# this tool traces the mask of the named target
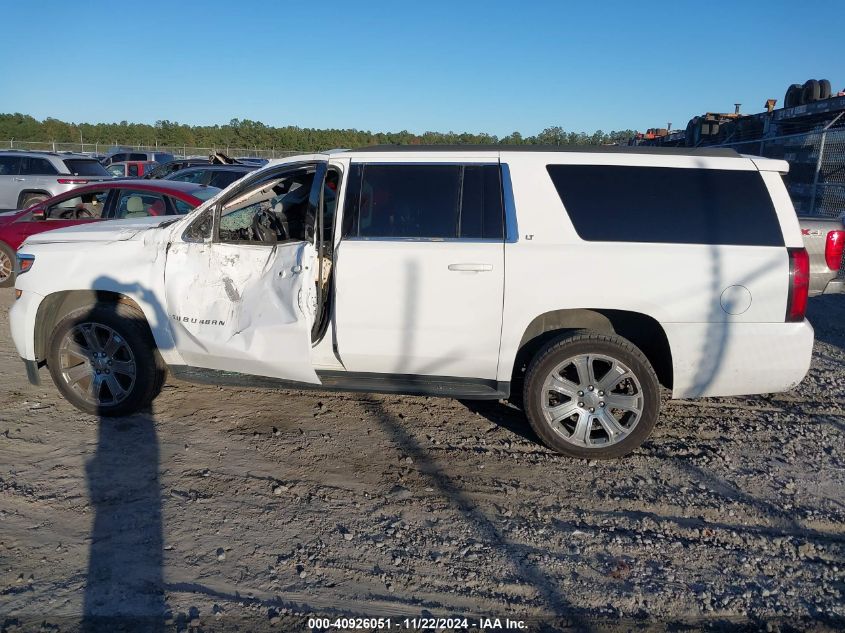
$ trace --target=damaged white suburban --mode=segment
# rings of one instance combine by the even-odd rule
[[[784,163],[744,157],[726,149],[657,152],[649,148],[593,148],[572,150],[453,147],[407,148],[389,147],[298,156],[273,163],[244,177],[184,218],[101,223],[47,232],[31,237],[18,252],[17,300],[9,314],[13,339],[33,382],[45,365],[60,392],[81,411],[104,416],[126,415],[147,408],[162,388],[167,372],[181,379],[214,383],[420,394],[471,399],[507,399],[524,410],[538,436],[553,449],[578,457],[615,457],[631,451],[647,438],[658,418],[661,383],[677,398],[762,393],[791,389],[808,370],[814,332],[804,318],[806,294],[805,258],[796,216],[780,176]]]

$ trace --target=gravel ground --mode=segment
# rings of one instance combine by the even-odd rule
[[[522,619],[530,630],[649,629],[839,630],[845,626],[845,449],[845,297],[820,298],[810,303],[818,340],[810,374],[794,392],[769,396],[667,402],[652,439],[627,459],[597,463],[558,457],[539,444],[519,412],[501,403],[472,403],[428,398],[220,388],[169,382],[150,415],[103,421],[79,413],[59,397],[46,375],[43,387],[29,386],[7,333],[11,291],[0,291],[0,626],[1,630],[289,630],[306,626],[300,615],[391,617],[395,623],[414,617],[461,616],[477,627],[480,617]],[[109,621],[110,616],[136,616],[132,621]]]

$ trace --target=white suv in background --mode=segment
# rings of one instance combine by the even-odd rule
[[[792,389],[809,368],[814,331],[804,317],[807,294],[807,263],[796,216],[781,178],[786,162],[740,156],[731,150],[660,150],[652,148],[490,148],[460,147],[376,147],[287,158],[248,175],[183,219],[86,225],[33,236],[19,251],[18,299],[11,311],[12,335],[33,381],[45,364],[63,395],[81,410],[106,416],[129,414],[147,406],[161,388],[165,369],[184,379],[221,383],[407,393],[520,402],[537,434],[548,446],[567,455],[590,458],[619,457],[644,442],[658,419],[661,382],[677,398],[774,392]]]
[[[13,150],[0,151],[0,210],[24,209],[46,199],[70,190],[78,186],[112,178],[111,174],[95,159],[87,155],[49,152],[28,152]]]

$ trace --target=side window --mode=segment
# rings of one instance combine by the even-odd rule
[[[83,193],[74,197],[65,199],[47,208],[46,216],[47,220],[68,219],[93,218],[101,218],[109,192],[108,190],[102,190]]]
[[[359,205],[358,237],[441,238],[457,238],[457,226],[461,168],[456,165],[433,165],[422,164],[418,165],[365,165]]]
[[[207,185],[222,189],[227,187],[227,186],[243,177],[246,174],[236,171],[217,171],[212,173],[211,178]]]
[[[758,171],[597,165],[548,165],[547,170],[578,235],[584,240],[597,241],[731,245],[784,246],[783,236],[777,216],[765,184]]]
[[[347,237],[424,239],[435,238],[503,239],[503,209],[498,165],[449,165],[421,164],[369,165],[353,165],[347,190],[343,235]]]
[[[163,195],[147,191],[131,190],[121,190],[115,209],[114,219],[134,218],[141,217],[167,215],[167,206]]]
[[[167,179],[171,180],[183,182],[197,183],[201,183],[204,177],[205,173],[203,170],[196,170],[174,175]]]
[[[459,220],[459,234],[461,238],[489,239],[503,239],[504,235],[503,205],[499,165],[466,165],[464,168],[462,186],[462,199]]]
[[[18,175],[21,161],[20,157],[10,156],[0,156],[0,176]]]
[[[136,164],[130,164],[126,167],[128,167],[128,175],[131,177],[137,177],[139,174],[138,165]]]
[[[257,242],[270,244],[291,240],[299,241],[309,239],[313,236],[314,218],[308,214],[309,197],[315,169],[311,167],[293,170],[260,180],[226,201],[221,208],[218,235],[220,242]]]
[[[184,232],[182,238],[187,242],[204,242],[212,238],[213,216],[213,209],[207,208],[192,222]],[[186,204],[173,198],[172,200],[177,203],[177,212],[182,213],[179,209],[179,203]]]
[[[110,175],[117,177],[121,177],[125,175],[124,170],[124,164],[113,164],[106,168]]]
[[[149,158],[146,153],[132,153],[128,154],[128,158],[123,160],[136,161],[145,161]]]
[[[21,169],[20,173],[27,175],[54,175],[59,173],[54,166],[47,160],[43,158],[30,157],[22,159]]]

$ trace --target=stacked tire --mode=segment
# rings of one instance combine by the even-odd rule
[[[831,84],[829,80],[825,79],[819,80],[811,79],[802,84],[792,84],[787,90],[784,100],[784,108],[790,108],[799,106],[830,98],[831,94]]]

